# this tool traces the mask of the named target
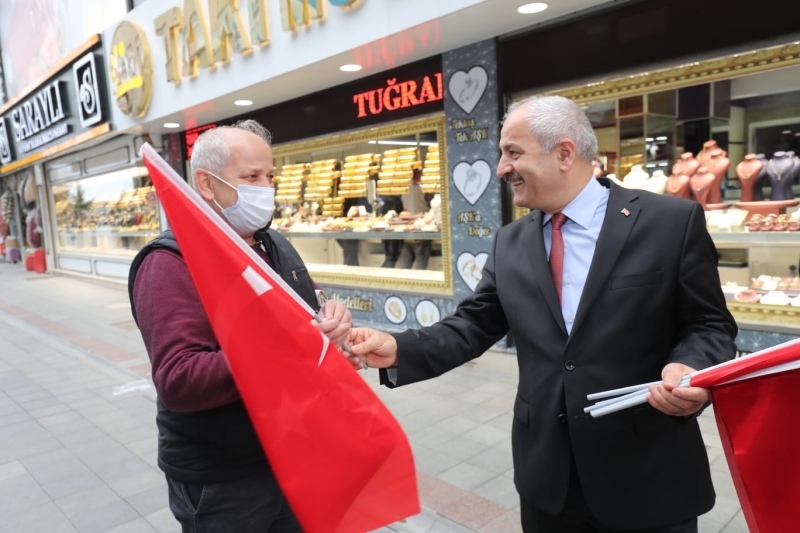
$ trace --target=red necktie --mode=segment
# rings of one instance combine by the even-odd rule
[[[552,278],[560,306],[562,302],[563,267],[564,261],[564,243],[561,228],[568,219],[568,217],[562,213],[557,213],[552,216],[551,221],[552,230],[551,245],[549,263]]]

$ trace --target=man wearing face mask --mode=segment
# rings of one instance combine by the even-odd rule
[[[129,293],[133,310],[152,364],[152,376],[158,395],[157,423],[159,430],[158,463],[167,476],[170,508],[184,531],[293,532],[302,531],[274,477],[240,397],[233,378],[171,231],[164,232],[144,247],[134,259],[129,276]],[[316,288],[297,252],[286,239],[269,227],[274,207],[273,164],[269,133],[255,121],[250,120],[206,131],[196,141],[190,163],[197,193],[313,308],[318,309]],[[338,347],[344,342],[351,329],[352,317],[342,302],[329,300],[319,309],[323,322],[311,322]],[[258,357],[269,357],[270,323],[265,323],[262,331],[251,332],[264,340],[264,351]]]

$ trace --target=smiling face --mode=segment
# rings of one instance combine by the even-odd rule
[[[547,213],[555,213],[560,211],[578,195],[592,176],[591,163],[577,158],[575,143],[567,138],[562,139],[549,154],[544,153],[541,145],[531,136],[527,114],[528,106],[522,105],[509,114],[502,128],[500,143],[501,157],[496,174],[512,187],[513,201],[516,206],[537,209]]]

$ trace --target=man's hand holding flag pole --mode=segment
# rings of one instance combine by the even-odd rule
[[[800,447],[800,398],[800,338],[686,375],[681,380],[678,387],[697,387],[710,390],[714,405],[714,412],[726,457],[749,529],[755,533],[783,533],[797,530],[800,519],[800,461],[797,451]],[[654,387],[662,386],[663,380],[588,395],[588,400],[601,400],[584,410],[595,418],[647,402]]]

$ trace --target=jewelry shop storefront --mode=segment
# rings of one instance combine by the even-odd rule
[[[55,264],[58,269],[64,252],[68,251],[71,243],[66,231],[78,229],[85,222],[86,211],[92,200],[89,191],[57,185],[66,174],[58,169],[57,158],[69,152],[76,158],[86,146],[96,145],[111,136],[110,115],[106,100],[104,65],[100,37],[95,35],[69,54],[44,76],[42,82],[22,92],[0,109],[0,154],[2,182],[2,229],[6,259],[13,262],[25,259],[26,267],[41,272]]]
[[[451,207],[448,173],[448,141],[442,56],[435,56],[392,70],[274,106],[185,132],[187,160],[196,137],[205,129],[243,119],[254,119],[272,131],[276,174],[276,214],[271,226],[285,235],[302,256],[314,280],[324,287],[329,297],[344,300],[360,323],[375,323],[385,328],[433,324],[453,308],[454,266],[451,231],[454,216]]]
[[[736,342],[741,352],[751,352],[800,336],[800,161],[795,154],[800,152],[800,40],[784,22],[767,31],[748,15],[748,21],[733,17],[720,33],[698,38],[694,61],[686,52],[683,60],[668,60],[663,54],[689,51],[682,43],[652,49],[652,68],[643,52],[649,43],[669,42],[668,34],[683,24],[689,35],[699,21],[679,17],[682,1],[670,3],[658,2],[626,6],[593,18],[504,42],[501,61],[506,68],[505,85],[509,102],[535,94],[558,94],[574,100],[587,114],[598,138],[597,175],[603,175],[623,186],[697,201],[704,207],[709,231],[717,248],[722,289],[741,330]],[[507,68],[534,46],[556,45],[577,35],[595,35],[602,31],[609,43],[627,43],[627,50],[603,43],[604,53],[612,53],[623,75],[594,74],[575,78],[582,83],[570,82],[564,68],[549,80],[534,81]],[[506,218],[515,219],[525,215],[522,209],[509,207]],[[596,58],[586,57],[581,62],[590,70],[597,67]],[[762,33],[763,42],[739,43],[742,34],[756,40]],[[643,63],[639,68],[623,67],[625,61]]]

